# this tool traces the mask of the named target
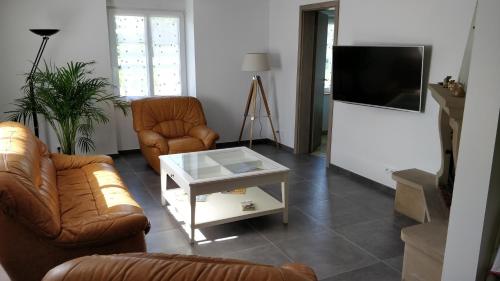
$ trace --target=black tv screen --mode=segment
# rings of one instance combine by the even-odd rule
[[[335,46],[333,50],[332,70],[333,74],[332,81],[332,95],[334,100],[374,106],[413,111],[421,111],[424,50],[423,46],[396,47],[392,46]]]

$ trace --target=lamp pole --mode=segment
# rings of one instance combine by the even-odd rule
[[[29,96],[31,103],[32,108],[31,108],[34,128],[34,132],[37,137],[39,137],[39,127],[37,115],[37,109],[35,104],[36,102],[34,88],[33,76],[37,69],[47,43],[51,35],[56,34],[59,30],[57,29],[30,29],[30,31],[42,37],[42,42],[39,48],[30,72],[26,80],[29,84]]]

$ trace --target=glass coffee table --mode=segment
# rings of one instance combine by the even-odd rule
[[[288,224],[288,168],[273,161],[246,147],[234,148],[160,156],[161,170],[161,197],[162,205],[166,206],[185,230],[191,243],[203,239],[202,234],[197,229],[275,213],[283,213],[283,223]],[[280,201],[261,189],[259,186],[273,183],[281,183],[282,197]],[[180,188],[167,189],[167,176],[171,178]],[[243,205],[248,205],[252,202],[254,209],[249,206],[244,210]]]

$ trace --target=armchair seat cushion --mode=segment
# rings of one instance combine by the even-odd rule
[[[106,163],[92,163],[77,169],[62,170],[57,172],[57,185],[59,192],[59,198],[61,214],[61,232],[58,238],[58,243],[69,246],[80,246],[92,244],[102,244],[114,240],[132,236],[146,229],[148,222],[139,205],[131,196],[126,187],[113,167]]]
[[[199,151],[205,150],[207,149],[201,140],[197,138],[186,136],[185,137],[175,138],[167,140],[168,145],[170,154],[181,153]]]

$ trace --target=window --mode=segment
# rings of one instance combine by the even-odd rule
[[[325,84],[324,88],[326,93],[330,93],[331,91],[330,86],[331,88],[332,68],[332,60],[333,52],[334,38],[335,28],[333,18],[330,18],[329,21],[328,25],[327,42],[326,58],[325,77]]]
[[[128,11],[110,10],[109,22],[110,28],[110,41],[113,69],[113,79],[120,96],[129,97],[162,96],[177,96],[185,94],[185,62],[183,24],[183,18],[181,13],[133,12]]]

